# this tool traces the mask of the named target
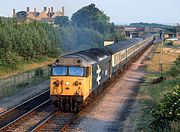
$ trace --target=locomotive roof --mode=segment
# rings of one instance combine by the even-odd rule
[[[65,55],[59,58],[77,58],[81,60],[81,65],[84,66],[90,66],[88,65],[96,63],[104,59],[109,57],[110,55],[110,54],[106,52],[104,48],[93,48],[86,50],[77,52],[70,54]]]
[[[104,47],[106,51],[108,51],[112,54],[113,54],[120,51],[121,50],[122,50],[131,46],[138,43],[144,39],[141,38],[133,38],[135,39],[131,39],[123,41],[110,45],[109,45],[105,47]]]

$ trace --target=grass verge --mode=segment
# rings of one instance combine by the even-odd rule
[[[180,76],[177,72],[176,76],[169,75],[169,73],[173,73],[172,70],[174,70],[173,68],[169,68],[172,66],[173,61],[177,58],[179,54],[175,53],[167,52],[165,47],[163,51],[164,54],[163,59],[165,63],[164,62],[163,68],[164,72],[159,72],[159,61],[160,55],[159,48],[158,46],[154,55],[153,55],[151,59],[147,64],[149,64],[147,67],[147,71],[150,73],[145,77],[145,81],[140,87],[138,98],[138,106],[139,112],[136,126],[135,131],[139,131],[143,132],[150,131],[180,131],[180,124],[179,120],[174,122],[175,121],[170,121],[170,129],[151,129],[152,123],[156,120],[157,120],[157,125],[160,125],[164,127],[165,123],[161,123],[162,120],[158,120],[157,119],[161,117],[166,118],[172,117],[171,116],[169,110],[172,107],[165,108],[164,104],[170,100],[164,100],[167,99],[166,96],[175,91],[179,91],[180,89]],[[167,80],[163,82],[155,84],[151,84],[152,80],[158,77],[163,76],[167,76]],[[156,109],[156,111],[158,107],[159,113],[158,118],[155,115],[154,117],[152,113],[153,111],[151,110]],[[177,118],[179,118],[180,111],[179,110],[176,114]],[[178,66],[175,69],[178,73]],[[169,49],[174,51],[174,48]],[[169,70],[168,72],[165,71]],[[164,106],[163,107],[163,108],[160,107]],[[178,102],[179,104],[179,99]]]
[[[34,59],[30,61],[22,62],[21,62],[20,66],[16,69],[13,70],[5,67],[0,67],[0,79],[6,78],[13,75],[25,72],[26,71],[32,70],[38,68],[45,66],[48,66],[46,65],[50,64],[56,60],[54,58],[40,57],[41,58]]]

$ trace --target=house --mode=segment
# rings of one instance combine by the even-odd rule
[[[44,10],[40,12],[37,12],[36,8],[35,7],[33,11],[30,11],[30,9],[28,6],[26,9],[26,15],[24,19],[26,22],[30,22],[35,20],[37,21],[48,22],[52,22],[55,17],[60,16],[64,16],[64,7],[62,7],[62,10],[54,12],[54,11],[53,7],[47,9],[47,7],[44,7]],[[14,8],[13,11],[13,17],[16,17],[16,13],[17,14]]]

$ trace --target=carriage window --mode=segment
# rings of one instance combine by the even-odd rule
[[[67,67],[53,67],[52,70],[52,75],[56,76],[57,74],[57,76],[60,75],[67,75]]]
[[[85,68],[79,67],[69,67],[69,75],[72,76],[85,76]]]

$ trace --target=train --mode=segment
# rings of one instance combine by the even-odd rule
[[[92,97],[97,95],[104,84],[105,84],[122,69],[128,64],[136,57],[144,51],[148,47],[152,44],[155,39],[155,35],[147,35],[140,38],[135,38],[124,41],[99,48],[93,48],[69,54],[64,55],[60,57],[51,65],[50,84],[50,98],[53,105],[57,108],[63,111],[78,111],[90,101]]]

